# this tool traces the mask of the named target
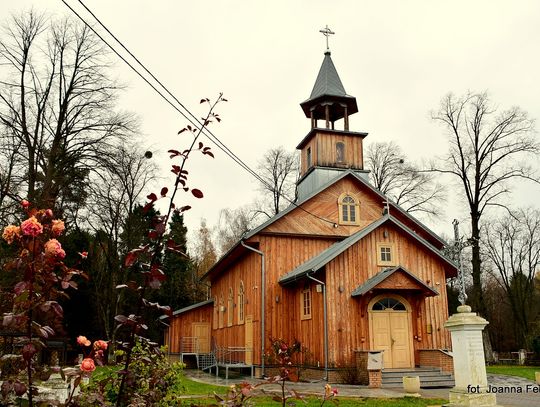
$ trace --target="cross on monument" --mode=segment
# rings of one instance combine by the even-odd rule
[[[329,36],[335,34],[335,32],[331,31],[328,26],[327,24],[326,27],[318,31],[321,32],[326,38],[326,49],[329,50],[329,39],[328,41]]]

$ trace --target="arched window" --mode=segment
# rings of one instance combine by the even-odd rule
[[[238,324],[243,324],[244,322],[244,286],[243,281],[240,281],[240,283],[238,295]]]
[[[336,145],[336,162],[339,163],[344,163],[345,161],[345,144],[342,142],[337,142]]]
[[[405,305],[398,300],[394,298],[383,298],[374,304],[372,308],[373,311],[407,311]]]
[[[218,317],[218,328],[223,328],[224,324],[224,313],[225,309],[224,305],[223,294],[220,294],[219,302]]]
[[[214,302],[213,305],[213,329],[217,329],[218,327],[218,313],[219,313],[218,309],[219,305],[218,304],[217,298],[218,297],[214,296],[213,301]]]
[[[234,296],[233,289],[231,286],[229,289],[228,303],[227,306],[227,318],[228,316],[227,322],[227,326],[232,326],[233,324],[233,320],[234,312],[233,314],[234,302]]]
[[[311,319],[312,315],[312,300],[311,289],[309,285],[302,290],[300,299],[301,315],[301,319],[303,320],[307,319]]]
[[[345,193],[340,196],[338,203],[339,207],[339,224],[347,224],[358,225],[358,202],[351,194]]]

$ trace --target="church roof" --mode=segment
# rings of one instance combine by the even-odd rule
[[[315,82],[313,89],[309,98],[300,104],[307,118],[312,117],[319,119],[327,118],[333,122],[344,117],[343,107],[346,106],[348,110],[347,115],[351,115],[358,112],[358,107],[356,102],[356,98],[347,94],[331,58],[329,49],[324,54],[324,59]],[[326,107],[328,107],[328,116],[326,116]]]
[[[386,269],[378,273],[374,276],[367,280],[361,285],[352,292],[351,296],[360,296],[365,294],[376,287],[385,280],[398,271],[403,273],[425,291],[428,296],[434,296],[439,294],[436,290],[431,287],[427,285],[421,280],[402,266],[397,266],[392,268]]]
[[[417,234],[412,231],[406,226],[394,217],[390,215],[386,215],[381,218],[373,222],[365,228],[357,232],[345,239],[332,245],[328,248],[317,255],[313,257],[279,279],[279,284],[287,284],[304,277],[305,275],[319,270],[339,255],[382,225],[386,223],[390,223],[396,226],[408,235],[430,251],[436,256],[455,269],[456,265],[442,254],[442,253]]]
[[[302,205],[323,191],[347,176],[351,176],[381,198],[383,200],[388,200],[391,211],[396,210],[403,216],[412,222],[424,231],[436,242],[441,246],[446,246],[446,242],[442,239],[425,225],[409,213],[404,210],[398,205],[390,200],[377,189],[351,169],[343,171],[341,175],[331,180],[327,183],[316,189],[302,199],[295,203],[290,205],[282,211],[257,227],[248,232],[217,261],[201,278],[202,280],[228,266],[238,259],[247,250],[241,246],[241,241],[245,241],[253,237],[266,228]],[[434,251],[435,251],[455,268],[456,266],[446,258],[436,249],[435,245],[421,238],[412,230],[399,222],[399,224],[406,228],[409,233],[420,239]],[[355,236],[355,234],[340,242],[340,244]],[[371,224],[387,219],[384,217]],[[356,233],[361,233],[367,230],[368,227]]]
[[[191,310],[208,305],[213,304],[214,300],[213,299],[209,299],[198,303],[196,303],[174,311],[172,314],[173,316],[184,313]],[[169,315],[162,315],[164,316],[159,317],[159,319],[167,319]]]
[[[314,99],[322,95],[343,96],[348,96],[346,93],[330,55],[330,51],[326,51],[325,56],[309,99]]]
[[[244,237],[244,239],[250,238],[303,204],[342,179],[348,176],[352,176],[371,191],[379,196],[383,201],[388,199],[391,210],[397,210],[402,215],[410,220],[423,230],[431,237],[442,246],[446,246],[446,242],[434,232],[421,222],[403,209],[397,204],[393,202],[386,196],[358,174],[354,171],[349,169],[344,171],[341,175],[329,181],[329,182],[314,190],[304,198],[297,202],[288,206],[288,207],[262,224],[248,232]]]

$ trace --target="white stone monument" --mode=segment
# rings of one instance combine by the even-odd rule
[[[444,325],[451,333],[455,382],[455,387],[449,392],[449,402],[446,406],[456,407],[461,406],[496,406],[496,395],[488,392],[488,387],[483,345],[482,331],[489,322],[472,311],[470,306],[462,305],[457,308],[457,313],[452,315]]]

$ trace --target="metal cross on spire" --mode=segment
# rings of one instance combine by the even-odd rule
[[[335,32],[331,31],[328,26],[327,24],[326,27],[318,31],[321,32],[326,38],[326,49],[329,50],[329,36],[335,34]]]

